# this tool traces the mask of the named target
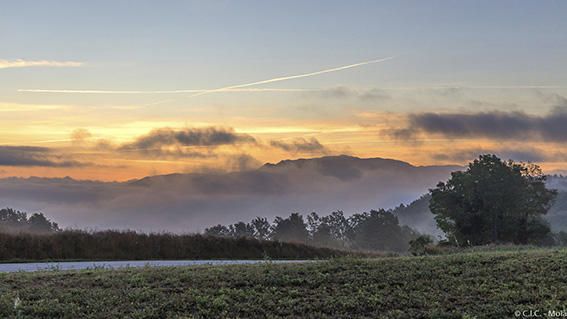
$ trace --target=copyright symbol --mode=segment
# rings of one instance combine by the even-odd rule
[[[520,317],[521,315],[521,311],[520,310],[516,310],[514,313],[514,314],[516,317]]]

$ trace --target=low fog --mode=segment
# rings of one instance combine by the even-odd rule
[[[255,170],[226,173],[215,172],[153,176],[127,182],[115,183],[76,180],[69,178],[9,178],[0,180],[0,206],[14,208],[31,212],[41,211],[64,227],[96,229],[131,229],[145,231],[165,231],[181,233],[200,231],[213,224],[226,224],[261,216],[272,219],[276,216],[286,216],[293,212],[326,214],[336,210],[343,210],[347,215],[379,208],[389,208],[415,200],[442,180],[446,180],[451,172],[460,169],[455,166],[440,166],[416,167],[404,162],[377,158],[371,159],[362,159],[346,156],[334,156],[315,159],[282,161],[276,164],[267,164]]]

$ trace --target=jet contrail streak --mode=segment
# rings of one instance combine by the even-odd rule
[[[210,90],[203,89],[174,90],[172,90],[142,91],[144,90],[80,90],[58,89],[18,89],[17,92],[38,93],[50,93],[73,94],[172,94],[195,93],[209,92]],[[247,89],[228,89],[223,92],[303,92],[319,90],[321,89],[301,89],[279,88],[249,88]]]
[[[280,77],[249,83],[230,86],[214,89],[198,89],[176,90],[154,90],[150,91],[136,90],[80,90],[58,89],[18,89],[17,92],[38,93],[49,93],[72,94],[173,94],[194,93],[191,97],[218,92],[300,92],[319,91],[322,89],[302,89],[270,88],[246,88],[253,86],[289,80],[314,76],[322,74],[344,70],[370,64],[382,62],[393,59],[394,57],[385,58],[367,61],[308,73]]]
[[[211,93],[219,92],[253,86],[283,81],[301,78],[314,76],[327,73],[334,72],[357,67],[375,63],[378,63],[393,59],[394,57],[390,57],[379,59],[367,61],[349,65],[328,69],[303,74],[287,76],[280,77],[249,83],[230,86],[220,88],[216,89],[208,90],[194,94],[192,97],[198,96]]]

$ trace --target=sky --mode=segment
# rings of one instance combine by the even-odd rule
[[[0,15],[0,177],[20,176],[64,177],[110,181],[122,181],[152,175],[180,172],[245,170],[279,160],[343,154],[364,157],[396,158],[417,165],[461,165],[481,153],[496,153],[503,157],[539,163],[548,172],[567,172],[567,152],[563,151],[567,137],[567,81],[567,1],[126,1],[12,1],[3,3]]]

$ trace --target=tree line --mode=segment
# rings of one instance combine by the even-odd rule
[[[37,233],[50,233],[60,231],[60,229],[57,223],[53,222],[44,216],[43,213],[33,213],[28,217],[27,213],[9,208],[0,209],[0,232],[11,232],[16,233],[20,232]]]
[[[317,246],[344,249],[369,250],[403,252],[408,250],[410,241],[420,236],[416,231],[407,226],[400,225],[397,217],[390,211],[380,209],[362,213],[358,213],[348,217],[341,211],[336,211],[325,216],[321,216],[313,212],[305,217],[298,213],[293,213],[286,218],[276,217],[271,224],[266,218],[258,217],[247,223],[242,221],[227,226],[219,224],[205,229],[204,234],[212,236],[237,238],[244,237],[289,242],[297,242]]]

